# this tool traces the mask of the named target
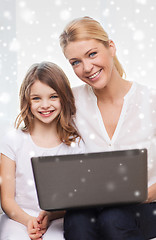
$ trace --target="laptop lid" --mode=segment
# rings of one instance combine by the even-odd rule
[[[133,149],[131,150],[104,152],[83,154],[61,155],[53,156],[31,157],[32,165],[39,203],[41,209],[48,210],[60,210],[76,208],[100,206],[116,204],[135,203],[146,201],[147,195],[147,149]]]

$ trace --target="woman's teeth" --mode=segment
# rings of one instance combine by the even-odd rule
[[[99,74],[101,70],[98,71],[98,72],[89,77],[89,79],[93,79],[94,78]]]

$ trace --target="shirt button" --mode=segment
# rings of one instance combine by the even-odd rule
[[[109,144],[110,148],[112,145],[113,144]]]

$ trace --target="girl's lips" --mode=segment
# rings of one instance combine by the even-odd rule
[[[52,110],[48,111],[40,111],[39,113],[43,116],[47,117],[51,115],[54,111],[55,110]]]

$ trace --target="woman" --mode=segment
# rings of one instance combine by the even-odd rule
[[[101,151],[119,150],[137,148],[148,148],[148,165],[149,169],[148,176],[148,198],[146,203],[134,205],[96,209],[91,209],[68,212],[65,217],[65,239],[70,240],[82,239],[89,240],[93,239],[138,240],[149,239],[156,236],[156,202],[156,176],[155,172],[156,166],[155,141],[156,127],[156,95],[155,91],[151,89],[134,82],[127,81],[123,78],[124,71],[116,56],[116,50],[114,42],[108,38],[108,36],[100,24],[96,21],[88,17],[83,17],[70,22],[64,30],[60,37],[60,44],[66,57],[72,66],[75,73],[85,84],[75,88],[73,90],[76,101],[77,112],[76,123],[80,133],[86,145],[87,150],[92,152]]]

